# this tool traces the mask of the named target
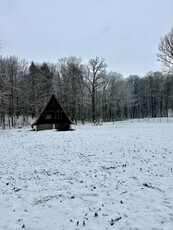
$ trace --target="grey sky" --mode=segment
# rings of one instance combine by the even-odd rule
[[[159,41],[161,37],[168,33],[173,25],[173,0],[0,0],[0,38],[3,48],[1,51],[2,56],[14,55],[29,61],[42,62],[44,61],[56,63],[59,58],[66,57],[74,55],[82,58],[83,62],[87,63],[89,59],[97,56],[105,58],[109,70],[118,72],[122,74],[126,77],[131,74],[136,74],[140,76],[144,76],[149,71],[161,70],[161,63],[156,61]]]

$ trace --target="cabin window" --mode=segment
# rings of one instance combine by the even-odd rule
[[[51,114],[49,113],[45,113],[45,118],[46,120],[50,120],[51,118]]]
[[[60,111],[56,111],[55,114],[55,119],[62,119],[62,112]]]

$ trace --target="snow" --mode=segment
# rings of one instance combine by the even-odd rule
[[[26,128],[20,129],[0,130],[0,229],[5,230],[17,230],[21,229],[34,230],[73,230],[77,229],[96,230],[116,229],[125,230],[129,229],[133,230],[137,229],[141,230],[156,229],[173,230],[173,224],[173,123],[145,122],[126,122],[104,123],[103,125],[93,126],[90,124],[76,126],[76,131],[64,132],[58,132],[54,130],[34,132]]]

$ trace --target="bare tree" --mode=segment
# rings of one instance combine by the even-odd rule
[[[18,78],[19,60],[15,56],[11,56],[6,59],[6,70],[5,74],[7,79],[7,89],[9,102],[8,109],[8,114],[11,119],[11,125],[10,123],[10,119],[9,120],[9,126],[15,127],[15,121],[17,109],[16,107],[17,103],[16,104],[17,98],[17,84]]]
[[[59,59],[57,66],[58,71],[58,75],[54,77],[54,82],[55,82],[57,86],[54,86],[54,89],[60,86],[61,90],[61,100],[62,104],[70,116],[73,121],[77,122],[78,119],[83,119],[82,111],[83,109],[83,93],[84,95],[83,86],[83,73],[82,69],[83,65],[81,63],[81,59],[74,56],[71,56],[71,57]],[[58,91],[58,89],[55,90]]]
[[[104,59],[102,58],[96,57],[95,59],[91,59],[86,67],[85,76],[85,84],[89,91],[91,95],[92,103],[92,117],[93,123],[96,119],[96,94],[97,90],[101,88],[104,85],[106,77],[106,70],[107,64],[106,64]]]
[[[162,38],[160,39],[160,43],[158,48],[160,52],[157,56],[158,56],[158,60],[162,62],[165,67],[168,68],[169,71],[173,72],[173,29],[172,27],[171,31]]]
[[[25,59],[19,61],[18,76],[18,83],[17,98],[16,103],[17,103],[16,107],[17,109],[16,113],[17,117],[22,115],[23,119],[23,125],[25,125],[26,124],[28,120],[29,112],[31,104],[31,103],[29,100],[29,96],[30,92],[29,87],[30,86],[28,83],[28,63]]]
[[[5,65],[6,64],[3,58],[1,56],[0,59],[0,124],[4,129],[5,127],[5,116],[7,113],[7,107],[6,107],[8,100],[7,85],[6,83],[7,79],[5,78],[5,74],[6,70]]]
[[[108,112],[110,113],[106,114],[105,112],[105,117],[109,118],[108,121],[113,121],[117,119],[121,119],[123,118],[121,110],[122,110],[122,106],[125,102],[124,98],[125,98],[126,95],[128,95],[125,89],[125,82],[121,74],[119,73],[113,72],[109,72],[108,75],[109,82],[107,92],[108,90]],[[105,110],[104,106],[103,109],[104,110]]]

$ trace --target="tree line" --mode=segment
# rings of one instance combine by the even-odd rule
[[[45,103],[50,97],[52,93],[56,96],[58,100],[68,114],[74,122],[80,121],[83,123],[87,121],[95,122],[101,119],[104,121],[112,121],[132,118],[159,117],[168,116],[168,110],[173,108],[173,73],[172,69],[173,53],[173,30],[160,40],[158,58],[167,67],[169,67],[167,72],[150,72],[143,76],[132,75],[125,79],[120,73],[107,71],[107,65],[104,59],[100,57],[91,58],[87,64],[82,62],[82,59],[74,56],[62,58],[55,64],[49,63],[36,63],[32,62],[28,64],[27,60],[21,60],[14,56],[6,57],[0,57],[0,125],[5,128],[6,124],[15,128],[16,120],[19,116],[23,116],[23,124],[27,123],[28,117],[34,118],[38,116]]]

